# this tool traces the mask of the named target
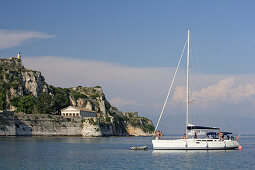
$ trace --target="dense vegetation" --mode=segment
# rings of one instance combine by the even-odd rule
[[[7,105],[6,98],[9,88],[12,88],[17,89],[19,85],[18,76],[17,78],[18,72],[25,68],[20,63],[18,64],[13,60],[9,60],[12,62],[8,63],[8,64],[2,61],[1,60],[0,67],[0,110],[5,110]]]
[[[61,88],[57,87],[59,88],[53,88],[53,96],[48,93],[43,92],[39,94],[39,95],[36,99],[34,96],[30,95],[19,97],[12,98],[10,101],[11,104],[17,108],[16,111],[21,112],[23,112],[29,114],[33,113],[44,114],[60,114],[61,109],[62,109],[70,105],[69,100],[69,95],[66,91],[66,89]]]

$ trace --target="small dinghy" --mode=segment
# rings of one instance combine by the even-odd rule
[[[144,150],[148,149],[148,146],[139,146],[137,147],[132,147],[129,149],[134,150]]]

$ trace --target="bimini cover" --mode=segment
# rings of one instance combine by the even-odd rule
[[[187,129],[190,130],[197,129],[210,130],[220,130],[220,128],[215,127],[211,127],[201,126],[191,125],[193,126],[188,126]]]
[[[208,132],[207,135],[217,135],[219,133],[215,132]],[[228,135],[233,133],[232,132],[220,132],[224,135]]]

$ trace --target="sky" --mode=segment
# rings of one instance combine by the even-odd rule
[[[12,0],[0,2],[0,58],[16,56],[17,52],[21,52],[23,65],[28,68],[40,70],[49,84],[62,87],[85,86],[102,86],[108,100],[122,111],[138,111],[140,115],[150,118],[156,124],[176,66],[187,36],[187,30],[191,29],[191,96],[192,102],[190,112],[191,123],[210,126],[218,126],[225,130],[233,131],[240,134],[249,133],[255,133],[253,122],[255,121],[255,66],[255,33],[254,10],[255,2],[250,0],[244,1],[227,0],[223,1],[207,1],[201,0],[191,1],[177,0],[173,1],[163,0],[158,1],[144,0],[117,0],[51,1],[47,0],[41,1],[19,1]],[[185,69],[186,61],[184,57],[159,128],[168,134],[183,133],[185,128]]]

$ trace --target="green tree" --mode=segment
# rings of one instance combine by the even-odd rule
[[[51,95],[47,93],[43,92],[41,93],[40,93],[36,101],[35,106],[36,111],[41,114],[48,114],[53,112],[53,106],[52,106],[53,104]]]
[[[10,98],[10,103],[15,107],[17,108],[18,106],[18,102],[19,104],[20,97],[15,97],[11,99]]]
[[[55,90],[55,94],[53,98],[53,103],[54,111],[59,114],[60,114],[61,109],[62,109],[70,105],[69,97],[65,90],[65,89],[60,88],[56,88]]]
[[[29,114],[33,113],[34,108],[35,104],[35,97],[31,95],[27,95],[29,96],[25,96],[21,97],[18,103],[18,107],[17,110],[23,112],[27,114]]]

